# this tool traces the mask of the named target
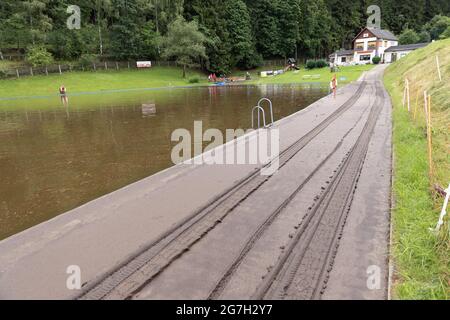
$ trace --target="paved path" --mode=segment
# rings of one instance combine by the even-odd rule
[[[256,165],[179,165],[136,183],[0,242],[0,298],[53,299],[278,299],[386,299],[387,279],[391,168],[391,104],[380,80],[385,66],[378,66],[356,82],[339,90],[336,100],[327,96],[306,109],[275,123],[280,132],[280,169],[273,176],[261,176]],[[73,265],[80,266],[83,290],[67,290],[67,267]],[[250,140],[261,134],[263,130],[252,133]],[[220,147],[216,152],[229,152]],[[247,147],[244,142],[236,148]]]

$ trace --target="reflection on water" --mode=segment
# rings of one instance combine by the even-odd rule
[[[169,140],[174,129],[185,128],[192,131],[194,120],[203,120],[203,128],[234,129],[239,128],[248,129],[251,125],[251,109],[262,96],[273,99],[275,121],[301,109],[327,94],[326,88],[317,87],[265,85],[255,86],[203,87],[187,89],[178,89],[85,97],[72,97],[69,108],[60,106],[53,100],[32,100],[16,102],[9,102],[7,106],[0,105],[0,240],[128,184],[153,174],[172,165],[170,158],[171,150],[174,144]],[[15,109],[16,103],[21,105]]]

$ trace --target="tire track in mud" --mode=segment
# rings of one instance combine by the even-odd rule
[[[384,103],[384,94],[378,82],[376,82],[376,100],[372,108],[367,122],[360,137],[336,172],[335,176],[324,193],[320,196],[303,221],[288,247],[281,256],[276,264],[264,278],[262,284],[251,298],[258,299],[319,299],[325,290],[329,275],[332,268],[342,234],[357,184],[366,156],[370,140]]]
[[[280,206],[268,216],[268,217],[258,228],[244,245],[238,256],[228,268],[215,287],[208,296],[208,300],[218,300],[237,269],[251,250],[254,245],[262,236],[277,218],[291,202],[295,197],[316,174],[341,147],[346,138],[355,128],[360,122],[363,117],[366,113],[362,112],[360,116],[355,123],[344,135],[335,147],[319,164],[308,176],[294,191],[290,196],[286,198]],[[298,230],[300,224],[294,227]]]
[[[117,270],[97,282],[87,286],[84,291],[78,298],[84,300],[117,299],[130,299],[170,265],[174,261],[182,256],[191,247],[217,226],[227,215],[272,177],[270,176],[262,176],[259,169],[253,172],[219,196],[211,201],[201,209],[195,212],[146,248],[137,256],[121,265]],[[283,151],[279,157],[279,169],[285,165],[301,150],[332,123],[357,102],[366,88],[366,82],[362,81],[355,94],[317,126]]]

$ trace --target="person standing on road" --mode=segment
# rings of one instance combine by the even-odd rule
[[[336,74],[335,74],[332,79],[330,83],[331,94],[332,94],[335,99],[336,97],[336,93],[338,84]]]

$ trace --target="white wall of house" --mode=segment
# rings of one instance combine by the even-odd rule
[[[385,53],[385,55],[384,59],[385,63],[391,63],[402,58],[412,52],[414,50],[406,50],[402,51],[390,52]],[[396,58],[394,57],[395,55],[396,57]]]
[[[393,41],[389,40],[379,39],[375,37],[368,37],[366,38],[362,38],[355,40],[354,49],[355,50],[354,59],[355,62],[361,64],[369,64],[376,55],[380,56],[383,60],[385,50],[392,46],[397,46],[399,41]],[[377,48],[377,42],[380,43]]]

